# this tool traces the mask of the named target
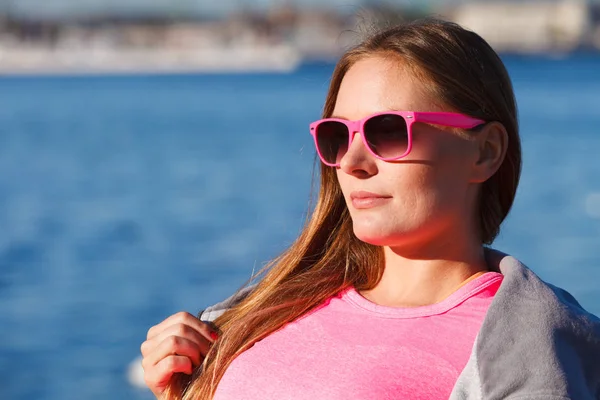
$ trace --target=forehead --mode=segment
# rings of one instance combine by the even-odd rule
[[[419,77],[398,59],[380,56],[371,56],[358,61],[348,70],[341,83],[334,110],[333,115],[349,119],[360,119],[377,112],[393,110],[416,111],[441,111],[432,98],[427,94],[424,80]]]

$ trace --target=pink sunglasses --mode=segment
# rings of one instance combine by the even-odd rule
[[[391,111],[387,112],[377,113],[360,120],[353,121],[336,118],[321,119],[310,124],[310,131],[313,136],[318,154],[323,163],[328,166],[339,167],[341,159],[347,151],[356,132],[360,133],[365,146],[373,156],[381,160],[388,161],[398,160],[408,155],[412,148],[412,125],[416,122],[421,122],[465,129],[471,129],[486,122],[485,121],[456,113],[434,112]]]

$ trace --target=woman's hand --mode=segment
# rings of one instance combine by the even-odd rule
[[[144,370],[144,379],[146,384],[159,400],[175,373],[182,373],[190,375],[195,367],[199,366],[208,352],[212,343],[217,339],[217,333],[208,325],[187,312],[180,312],[171,316],[148,330],[146,341],[141,344],[142,366]]]

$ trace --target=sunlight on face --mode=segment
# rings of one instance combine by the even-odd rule
[[[413,245],[421,241],[429,241],[445,236],[449,238],[466,223],[471,223],[477,190],[469,181],[470,166],[477,160],[475,143],[452,133],[451,129],[416,123],[413,127],[413,149],[407,157],[395,162],[385,162],[373,157],[364,146],[359,136],[355,136],[348,151],[340,160],[341,166],[337,170],[338,180],[351,215],[355,234],[358,238],[371,244],[393,246]],[[333,114],[345,119],[357,120],[375,113],[392,110],[411,111],[455,111],[443,107],[427,95],[422,84],[399,60],[374,56],[360,60],[354,64],[343,78]]]

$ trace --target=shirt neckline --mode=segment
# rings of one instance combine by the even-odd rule
[[[470,281],[440,302],[430,305],[415,307],[395,307],[380,305],[373,302],[367,299],[357,292],[355,288],[351,286],[340,293],[340,298],[364,310],[377,314],[382,317],[391,318],[409,318],[424,317],[442,314],[454,308],[469,298],[484,290],[494,284],[503,279],[503,275],[497,272],[490,271]]]

